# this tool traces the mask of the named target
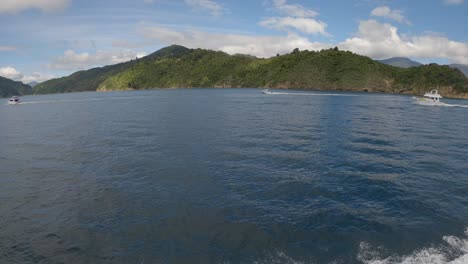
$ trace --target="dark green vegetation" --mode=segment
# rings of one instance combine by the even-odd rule
[[[440,88],[447,96],[462,97],[464,92],[468,92],[468,80],[459,70],[433,64],[405,69],[391,66],[375,61],[367,57],[358,55],[348,51],[339,51],[337,48],[319,51],[300,51],[296,49],[290,54],[264,59],[243,55],[229,55],[223,52],[198,49],[188,49],[184,47],[174,45],[163,49],[143,58],[120,64],[78,72],[67,77],[51,80],[38,85],[33,89],[37,93],[138,89],[192,87],[262,87],[296,89],[369,91],[418,94],[432,88]]]
[[[377,60],[380,62],[389,65],[397,67],[405,68],[416,67],[423,65],[423,64],[420,63],[403,57],[395,57],[391,58],[382,60]]]
[[[7,97],[14,96],[31,94],[32,92],[32,88],[28,85],[26,85],[21,82],[14,81],[0,76],[0,97]]]

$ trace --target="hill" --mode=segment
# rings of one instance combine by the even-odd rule
[[[397,67],[405,68],[416,67],[423,65],[423,64],[420,63],[403,57],[394,57],[392,58],[391,58],[383,60],[377,60],[380,62],[389,65]]]
[[[0,76],[0,97],[7,97],[31,94],[32,93],[32,89],[30,86],[26,85],[21,82],[14,81]]]
[[[463,72],[466,77],[468,77],[468,65],[460,64],[450,64],[449,66],[453,68],[457,68],[458,69],[462,72]]]
[[[441,89],[444,94],[455,97],[464,97],[468,91],[468,79],[459,71],[446,66],[441,66],[433,64],[406,69],[391,66],[377,62],[367,57],[358,55],[348,51],[339,51],[337,48],[319,51],[300,51],[296,49],[290,54],[264,59],[242,55],[229,55],[223,52],[199,49],[188,49],[184,47],[174,45],[163,49],[143,58],[120,64],[78,72],[67,77],[48,81],[38,85],[33,89],[37,93],[107,90],[115,90],[190,87],[261,87],[294,89],[365,91],[418,94],[435,87]]]
[[[163,49],[162,49],[143,58],[108,66],[95,68],[89,70],[76,72],[69,76],[50,80],[39,84],[33,88],[35,94],[60,93],[72,92],[91,91],[96,91],[100,84],[104,82],[107,78],[124,71],[129,68],[138,63],[156,60],[160,58],[171,57],[175,57],[184,52],[188,52],[189,49],[179,46],[173,46]]]
[[[39,84],[39,82],[33,81],[26,84],[30,86],[33,87]]]

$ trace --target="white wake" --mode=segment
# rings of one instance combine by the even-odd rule
[[[266,94],[268,95],[297,95],[314,96],[359,96],[357,95],[351,94],[347,94],[329,93],[301,93],[283,92],[271,92],[271,91]]]
[[[105,98],[107,97],[95,98],[74,99],[55,100],[37,101],[23,101],[16,105],[35,104],[43,104],[60,103],[77,102],[96,101],[117,100],[124,100],[143,99],[147,99],[150,97],[146,96],[135,96],[131,97],[111,97]]]
[[[382,257],[381,250],[372,248],[368,243],[362,242],[360,246],[360,251],[358,257],[359,260],[367,264],[468,264],[468,228],[465,229],[465,237],[461,238],[453,236],[443,236],[444,243],[438,246],[431,247],[418,250],[407,256],[392,256]]]

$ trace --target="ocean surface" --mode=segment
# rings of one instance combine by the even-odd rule
[[[194,263],[468,263],[468,108],[414,105],[410,96],[358,93],[280,91],[272,95],[262,95],[259,89],[180,89],[102,93],[81,93],[23,97],[23,105],[7,106],[7,99],[0,100],[0,264],[103,263],[109,264]],[[468,101],[445,100],[449,105],[464,106]]]

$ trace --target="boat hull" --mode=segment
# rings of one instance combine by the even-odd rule
[[[430,99],[422,98],[415,98],[415,103],[419,104],[420,105],[438,106],[442,106],[446,104],[440,101],[434,101]]]

